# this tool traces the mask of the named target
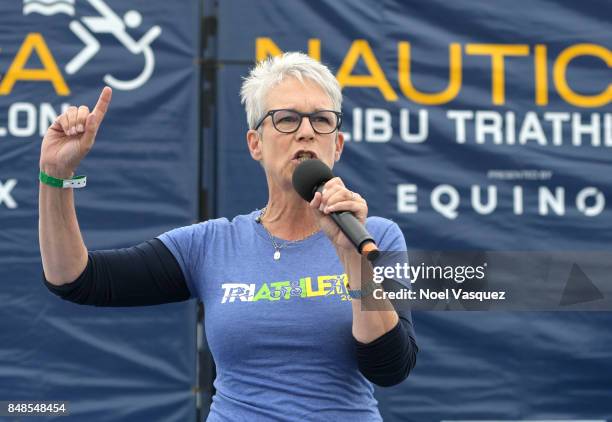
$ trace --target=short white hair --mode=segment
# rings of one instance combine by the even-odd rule
[[[244,80],[241,89],[241,101],[245,108],[249,128],[253,129],[265,113],[265,101],[270,89],[282,82],[285,77],[293,77],[303,83],[306,77],[321,87],[330,98],[334,110],[341,111],[342,97],[341,89],[339,84],[329,68],[305,54],[298,52],[288,52],[278,56],[269,58],[258,63]]]

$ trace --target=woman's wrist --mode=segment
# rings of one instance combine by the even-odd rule
[[[347,265],[361,265],[361,256],[354,247],[348,249],[335,247],[338,258],[346,268]]]
[[[360,273],[361,275],[361,256],[354,248],[346,249],[336,248],[336,252],[348,278],[348,288],[352,290],[358,290],[361,286]]]
[[[55,165],[48,163],[40,163],[40,170],[46,174],[55,178],[62,179],[69,179],[74,176],[74,172],[64,167]]]

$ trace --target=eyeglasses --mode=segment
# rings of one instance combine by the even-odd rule
[[[268,116],[272,116],[272,122],[275,129],[282,133],[293,133],[298,130],[304,117],[308,117],[312,128],[317,134],[329,134],[340,128],[342,121],[342,113],[331,110],[322,110],[311,113],[302,113],[295,110],[287,109],[275,109],[267,112],[260,120],[253,130],[257,130]]]

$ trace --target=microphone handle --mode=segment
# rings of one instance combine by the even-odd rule
[[[365,256],[369,261],[373,261],[378,257],[380,253],[372,236],[369,234],[364,225],[359,222],[352,212],[348,211],[336,211],[329,214],[332,219],[338,226],[341,230],[353,244],[361,255]],[[317,189],[318,193],[322,191],[323,186],[321,186]]]

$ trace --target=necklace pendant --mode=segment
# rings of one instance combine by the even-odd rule
[[[280,250],[276,249],[278,250],[275,250],[273,257],[275,261],[278,261],[280,258],[281,257]]]

